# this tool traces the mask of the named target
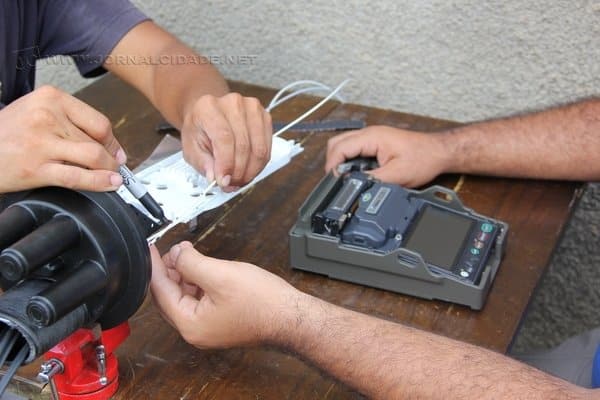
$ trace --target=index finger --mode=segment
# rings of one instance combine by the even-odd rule
[[[351,134],[347,134],[339,139],[330,146],[328,146],[326,160],[325,170],[328,172],[347,160],[360,156],[377,156],[377,142],[366,132],[352,132]]]
[[[62,103],[63,110],[68,119],[76,126],[93,139],[103,145],[112,156],[121,164],[126,163],[126,156],[120,144],[113,133],[111,124],[108,118],[101,113],[82,101],[70,95],[66,95],[62,97]]]
[[[210,294],[223,283],[229,269],[226,264],[231,262],[220,260],[205,256],[196,250],[191,246],[179,245],[179,249],[177,250],[177,254],[172,256],[176,270],[181,274],[185,282],[196,285],[205,292]]]
[[[359,134],[361,134],[365,131],[362,129],[358,130],[354,130],[346,132],[341,133],[330,138],[327,143],[327,147],[328,149],[334,146],[340,141],[344,140],[349,137],[352,136]]]

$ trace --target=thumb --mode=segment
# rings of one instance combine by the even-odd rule
[[[197,251],[190,244],[182,243],[171,248],[171,257],[174,262],[175,269],[178,271],[186,282],[196,285],[206,292],[210,293],[222,280],[223,266],[224,261],[205,256]]]

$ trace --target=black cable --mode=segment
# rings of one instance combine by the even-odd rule
[[[19,351],[17,355],[11,363],[10,367],[8,369],[0,382],[0,398],[2,397],[11,380],[14,376],[18,368],[21,366],[25,359],[29,350],[28,345],[24,344],[22,348]]]
[[[18,337],[18,334],[16,330],[10,329],[7,333],[6,332],[0,341],[0,367],[2,367],[6,361],[11,352]]]

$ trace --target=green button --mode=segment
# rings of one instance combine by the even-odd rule
[[[475,248],[471,248],[470,250],[471,254],[475,255],[479,255],[480,251],[479,249]]]
[[[370,192],[367,192],[362,195],[362,201],[365,203],[369,202],[371,200],[372,196]]]
[[[492,232],[493,228],[493,225],[489,223],[483,223],[480,228],[482,232],[488,233]]]

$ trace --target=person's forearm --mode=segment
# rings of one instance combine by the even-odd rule
[[[164,117],[180,129],[184,116],[188,113],[189,109],[200,96],[208,94],[215,96],[226,95],[229,91],[226,81],[217,69],[205,58],[199,55],[179,41],[175,40],[161,52],[161,57],[169,62],[156,64],[153,73],[153,103],[160,110]]]
[[[215,181],[224,191],[231,191],[247,184],[265,167],[271,153],[272,133],[271,117],[265,110],[258,99],[229,92],[226,81],[213,65],[169,33],[150,21],[145,21],[132,28],[117,44],[103,65],[142,92],[172,125],[180,129],[184,160],[210,181]],[[153,61],[149,63],[112,63],[113,59]]]
[[[590,392],[548,375],[497,353],[460,342],[341,308],[307,295],[300,295],[289,313],[289,321],[283,323],[275,341],[280,345],[291,349],[337,378],[372,398],[384,399],[403,398],[436,399],[515,399],[519,398],[562,399],[576,399],[590,397]]]
[[[183,122],[184,116],[198,98],[207,94],[219,97],[227,94],[229,90],[226,81],[215,67],[171,34],[149,20],[138,25],[128,32],[115,47],[103,66],[135,87],[145,95],[170,123],[181,129]],[[132,60],[135,62],[124,62],[120,60]]]
[[[600,180],[600,104],[600,100],[586,101],[529,115],[473,124],[454,129],[439,136],[451,152],[447,172],[548,179],[583,180]]]

